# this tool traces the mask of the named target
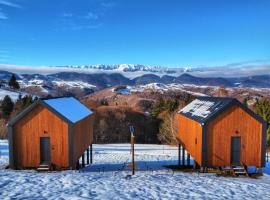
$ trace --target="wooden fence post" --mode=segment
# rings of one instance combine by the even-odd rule
[[[133,134],[131,137],[132,154],[132,175],[136,174],[135,173],[135,157],[134,159],[135,156],[135,152],[134,154],[135,148],[134,150],[135,137]]]

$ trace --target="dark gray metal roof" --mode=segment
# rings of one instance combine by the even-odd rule
[[[206,123],[217,116],[220,113],[230,106],[235,105],[239,106],[251,115],[256,119],[261,122],[264,122],[261,117],[256,114],[248,108],[242,104],[236,99],[232,98],[216,97],[198,97],[185,107],[179,111],[179,114],[181,114],[189,118],[202,124]]]

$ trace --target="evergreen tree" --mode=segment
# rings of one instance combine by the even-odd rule
[[[260,100],[257,100],[254,106],[255,112],[261,116],[265,121],[270,121],[270,102],[269,100],[265,98],[261,98]]]
[[[107,99],[102,99],[100,102],[100,104],[104,106],[108,106],[109,104]]]
[[[160,97],[158,101],[154,104],[154,107],[152,112],[152,116],[156,117],[157,116],[163,111],[164,111],[166,107],[165,106],[165,102],[163,98],[164,97]]]
[[[172,100],[171,99],[167,101],[167,108],[169,112],[174,112],[178,107],[179,103],[176,99]]]
[[[267,121],[268,125],[267,132],[267,144],[270,145],[270,102],[269,100],[265,98],[261,98],[259,101],[258,99],[254,106],[254,108],[255,112],[259,115],[266,121]]]
[[[14,106],[14,104],[11,99],[8,95],[6,95],[3,100],[1,104],[2,113],[4,117],[9,117],[13,110]]]
[[[20,95],[16,102],[15,106],[15,110],[18,111],[20,111],[24,109],[30,105],[36,100],[38,99],[35,98],[34,100],[30,94],[29,96],[27,95],[23,97],[20,97]]]
[[[8,84],[10,84],[8,85],[14,89],[20,89],[20,86],[16,79],[16,77],[13,73],[10,79]]]

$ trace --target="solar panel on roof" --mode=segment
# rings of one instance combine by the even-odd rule
[[[233,99],[226,98],[210,97],[201,97],[197,99],[196,99],[189,104],[181,110],[178,112],[190,118],[200,122],[202,123],[206,121],[212,116],[231,102]]]

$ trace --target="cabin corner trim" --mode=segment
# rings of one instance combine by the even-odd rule
[[[74,168],[73,163],[74,165],[73,160],[73,132],[72,134],[73,130],[73,125],[72,123],[68,123],[68,164],[70,169],[73,169]]]
[[[201,124],[202,130],[202,152],[201,150],[202,156],[202,167],[206,167],[208,163],[207,160],[207,124],[203,123]]]
[[[14,155],[13,150],[14,152],[13,147],[13,131],[11,126],[9,124],[8,126],[8,135],[9,151],[9,167],[13,169],[15,168],[14,163]]]
[[[262,145],[261,154],[262,152],[261,159],[261,167],[265,167],[266,161],[265,162],[266,157],[265,159],[266,155],[266,146],[267,130],[267,122],[264,122],[262,125]]]

